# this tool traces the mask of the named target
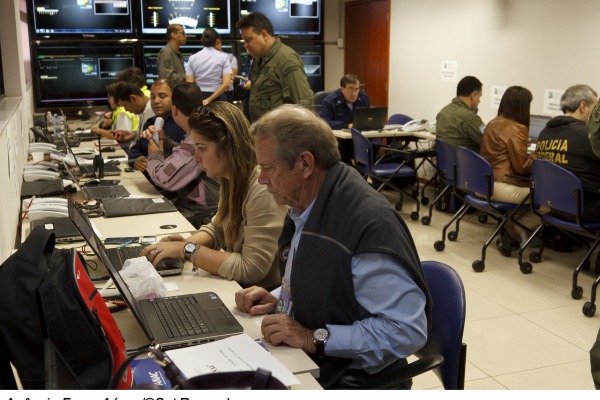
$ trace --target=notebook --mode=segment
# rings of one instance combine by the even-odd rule
[[[42,226],[47,230],[53,231],[55,235],[55,239],[57,243],[68,243],[82,241],[83,239],[81,235],[69,217],[59,217],[57,218],[48,218],[31,221],[30,226],[31,231],[40,226]]]
[[[73,158],[76,165],[82,177],[96,177],[94,165],[81,165],[78,160],[73,151],[71,146],[65,138],[64,135],[61,135],[64,144]],[[105,176],[117,176],[121,174],[121,170],[118,165],[112,162],[104,163],[103,172]]]
[[[27,182],[22,182],[21,187],[21,192],[20,197],[25,198],[34,196],[41,197],[45,197],[59,195],[63,195],[65,192],[64,184],[62,179],[55,179],[51,180],[43,180]]]
[[[357,107],[353,119],[353,128],[359,131],[382,130],[386,123],[388,108],[386,107]]]
[[[217,295],[212,292],[207,292],[142,300],[136,301],[125,282],[122,278],[103,244],[94,231],[88,219],[70,202],[69,207],[69,216],[80,231],[82,235],[104,264],[116,287],[127,303],[132,313],[145,334],[152,343],[159,345],[164,349],[170,349],[195,345],[229,337],[243,332],[243,328]],[[183,321],[189,317],[193,321]]]
[[[102,203],[102,207],[104,211],[104,216],[107,218],[127,216],[138,215],[142,215],[178,211],[174,204],[168,199],[164,197],[150,198],[128,198],[118,198],[104,199]]]

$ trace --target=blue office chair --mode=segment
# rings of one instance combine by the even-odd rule
[[[403,125],[412,120],[414,119],[408,116],[409,115],[402,114],[396,113],[398,114],[393,114],[389,117],[388,122],[389,125]]]
[[[577,285],[578,273],[589,265],[590,256],[600,243],[600,222],[581,222],[584,209],[584,191],[580,179],[572,173],[559,165],[543,160],[535,160],[532,165],[530,186],[531,190],[531,209],[541,217],[541,224],[521,247],[518,254],[519,265],[522,272],[526,274],[532,272],[532,264],[523,261],[523,252],[540,232],[547,226],[552,226],[561,230],[581,235],[590,238],[593,242],[573,273],[571,297],[575,299],[581,299],[583,294],[583,288]],[[590,301],[585,303],[583,307],[583,314],[589,317],[594,316],[596,309],[595,300],[597,287],[600,282],[599,277],[592,286]],[[538,211],[541,206],[548,206],[553,210],[572,215],[573,219],[558,216],[550,212],[542,214]],[[543,246],[530,254],[530,261],[538,263],[542,260]]]
[[[422,217],[421,221],[423,225],[428,225],[431,223],[431,219],[435,205],[443,199],[445,194],[453,190],[454,184],[454,166],[456,162],[455,158],[455,148],[440,139],[435,139],[435,145],[437,157],[437,178],[441,181],[443,186],[442,188],[429,206],[428,215]],[[447,228],[445,226],[444,233],[444,237]],[[453,222],[454,218],[450,221]]]
[[[492,200],[494,192],[494,177],[492,165],[479,154],[469,149],[462,147],[456,147],[455,194],[463,199],[464,204],[457,214],[462,218],[468,207],[472,207],[485,213],[497,221],[496,229],[483,245],[481,260],[475,260],[472,265],[475,272],[482,272],[485,268],[486,249],[500,233],[506,222],[510,220],[528,232],[526,227],[513,218],[518,211],[525,211],[529,195],[519,204],[501,202]],[[502,254],[507,257],[511,255],[510,249],[505,248],[499,243],[499,248]]]
[[[400,196],[400,200],[395,207],[399,212],[402,208],[403,196],[404,193],[415,200],[417,207],[416,211],[411,212],[410,217],[413,220],[418,220],[419,216],[420,204],[418,198],[418,182],[416,179],[416,171],[405,164],[412,159],[409,152],[388,148],[382,148],[404,158],[401,162],[385,162],[375,163],[373,144],[360,132],[352,127],[351,132],[356,164],[364,177],[370,177],[374,182],[376,181],[380,184],[376,189],[378,192],[387,186],[399,192]],[[415,179],[416,183],[417,189],[409,192],[391,182],[394,178]]]
[[[459,389],[464,389],[467,345],[462,341],[466,315],[466,300],[464,288],[461,278],[455,270],[446,264],[436,261],[423,261],[422,265],[424,274],[433,300],[432,315],[432,325],[425,346],[415,353],[419,359],[409,364],[399,374],[387,377],[383,376],[366,389],[385,389],[393,387],[404,381],[431,370],[437,375],[446,390]]]

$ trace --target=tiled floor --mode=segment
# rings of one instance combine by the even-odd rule
[[[401,214],[407,223],[416,243],[421,260],[440,260],[453,267],[460,275],[464,283],[467,300],[467,319],[463,339],[467,346],[466,389],[476,390],[529,389],[595,389],[590,375],[589,352],[600,327],[600,310],[592,319],[583,315],[582,306],[589,298],[594,276],[590,273],[580,273],[579,284],[585,289],[582,300],[571,299],[571,283],[573,270],[583,255],[583,251],[575,253],[559,253],[545,248],[542,263],[533,264],[533,272],[527,276],[520,272],[516,256],[506,258],[493,246],[489,247],[484,271],[476,274],[471,267],[472,262],[481,257],[481,246],[493,230],[492,222],[481,226],[475,214],[468,215],[461,224],[458,240],[454,242],[446,241],[445,251],[435,251],[433,243],[441,238],[441,229],[451,215],[434,211],[431,225],[425,226],[419,221],[410,220],[409,215],[415,205],[406,199]],[[427,373],[414,379],[414,389],[441,389],[441,383],[433,373]],[[391,201],[397,200],[397,194],[386,194]],[[425,215],[426,208],[422,207],[421,215]]]

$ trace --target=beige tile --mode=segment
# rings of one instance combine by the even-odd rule
[[[507,390],[503,385],[493,378],[485,378],[482,379],[471,381],[465,383],[465,390]]]
[[[467,322],[510,315],[514,315],[514,313],[499,304],[480,294],[468,288],[465,288],[466,300],[467,300],[466,319]]]
[[[590,371],[590,365],[588,360],[569,363],[510,374],[498,376],[493,378],[510,390],[593,390],[594,386]]]
[[[499,375],[523,371],[582,360],[589,358],[588,353],[519,316],[509,316],[471,322],[465,327],[464,340],[468,347],[467,360],[488,375],[494,377]]]
[[[582,312],[582,303],[580,300],[576,305],[522,314],[522,317],[534,323],[544,329],[550,332],[585,351],[589,351],[596,339],[600,326],[600,316],[597,315],[592,318],[584,316]]]

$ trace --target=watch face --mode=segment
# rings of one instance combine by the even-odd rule
[[[314,331],[313,336],[316,341],[324,341],[328,339],[329,333],[327,329],[321,328]]]
[[[196,245],[193,243],[189,242],[187,243],[186,243],[184,247],[184,251],[189,254],[192,254],[196,248]]]

